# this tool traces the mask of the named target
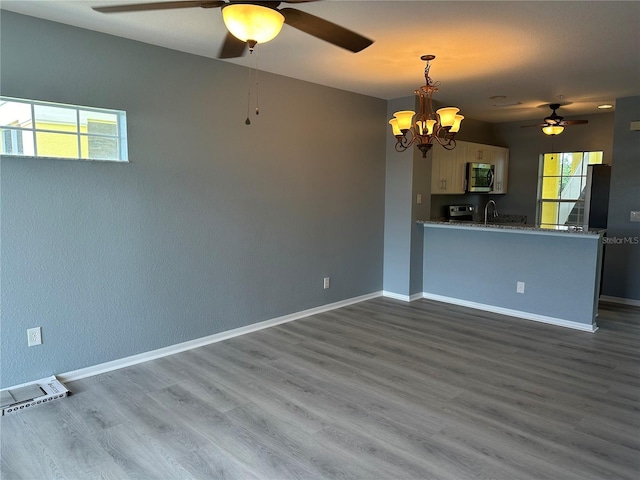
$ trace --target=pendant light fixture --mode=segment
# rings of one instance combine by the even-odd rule
[[[432,102],[433,94],[438,91],[440,82],[433,82],[429,75],[430,65],[431,60],[435,59],[435,55],[422,55],[421,60],[426,61],[425,74],[426,84],[415,90],[419,100],[419,110],[417,114],[412,111],[401,111],[394,113],[394,118],[389,121],[393,133],[397,140],[395,147],[396,151],[402,152],[415,144],[425,158],[435,141],[446,149],[450,150],[455,148],[456,144],[454,137],[459,130],[461,122],[464,118],[456,107],[446,107],[439,109],[434,113]]]

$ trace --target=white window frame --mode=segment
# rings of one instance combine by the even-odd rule
[[[4,157],[35,158],[52,158],[68,160],[95,161],[122,162],[128,162],[127,124],[125,111],[42,101],[4,96],[0,96],[0,105],[4,102],[15,102],[29,104],[31,112],[31,126],[5,125],[0,125],[1,132],[10,131],[12,139],[20,132],[30,134],[32,139],[33,153],[22,154],[10,153],[5,153],[5,144],[3,135],[0,150],[0,154]],[[66,135],[75,135],[78,145],[78,157],[53,157],[49,155],[42,155],[38,154],[37,133],[48,133]],[[36,106],[42,106],[68,109],[75,111],[76,131],[72,132],[38,128],[35,113]],[[80,112],[92,112],[108,114],[116,116],[116,133],[112,134],[81,132]],[[118,147],[118,158],[82,158],[82,143],[83,136],[88,139],[95,138],[116,139]]]
[[[561,170],[561,175],[557,175],[544,176],[544,159],[545,155],[557,155],[561,156],[567,154],[575,154],[580,153],[584,156],[593,153],[599,153],[602,157],[602,162],[604,162],[604,152],[600,150],[595,150],[591,151],[548,152],[540,155],[537,195],[536,224],[543,228],[560,229],[565,229],[582,226],[582,221],[578,223],[568,222],[562,223],[558,223],[558,216],[555,223],[542,223],[542,217],[543,205],[546,203],[558,205],[559,212],[563,204],[572,206],[579,205],[584,206],[585,200],[578,197],[563,199],[546,199],[542,198],[543,182],[545,178],[550,178],[554,177],[561,178],[580,178],[586,180],[587,174],[575,175],[564,175]]]

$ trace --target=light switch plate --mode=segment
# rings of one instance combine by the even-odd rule
[[[640,222],[640,211],[631,211],[630,214],[630,221],[633,222]]]

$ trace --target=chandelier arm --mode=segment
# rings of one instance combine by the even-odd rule
[[[397,142],[395,146],[395,150],[400,153],[406,151],[408,147],[403,145],[399,142]]]
[[[445,149],[450,150],[451,150],[455,149],[456,145],[456,142],[452,137],[447,144],[442,145]]]
[[[456,133],[450,133],[447,128],[441,126],[434,135],[437,142],[446,149],[450,150],[455,148],[456,144],[454,137],[455,137]],[[441,132],[445,133],[441,136]]]
[[[397,141],[395,147],[396,151],[401,152],[405,151],[408,148],[416,141],[416,137],[412,129],[410,129],[401,136],[396,136]]]

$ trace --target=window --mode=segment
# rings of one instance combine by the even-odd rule
[[[122,111],[53,103],[6,97],[0,97],[0,117],[1,155],[59,158],[89,160],[128,161],[126,129],[126,113]]]
[[[602,164],[602,152],[592,152],[547,153],[543,155],[541,164],[539,182],[538,223],[541,227],[554,229],[573,226],[582,226],[584,215],[584,193],[587,176],[587,164]]]

